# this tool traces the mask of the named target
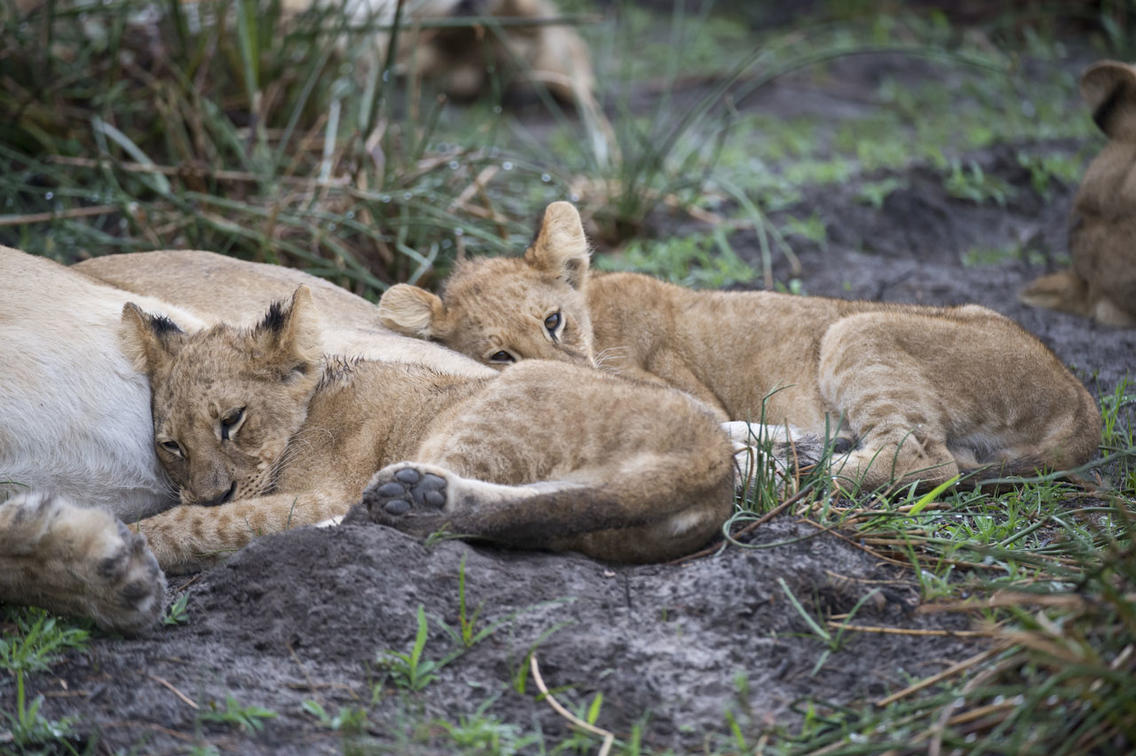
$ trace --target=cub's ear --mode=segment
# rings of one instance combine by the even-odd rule
[[[124,353],[137,371],[150,375],[171,360],[184,334],[176,324],[165,316],[148,314],[135,304],[128,301],[123,307],[121,322],[119,333]]]
[[[379,319],[383,326],[404,335],[427,340],[441,336],[441,325],[445,315],[445,306],[439,297],[419,287],[406,284],[398,284],[385,291],[379,302]]]
[[[1106,135],[1113,139],[1136,142],[1136,67],[1117,61],[1104,60],[1093,64],[1082,75],[1080,82],[1081,94],[1092,110],[1093,120]]]
[[[300,286],[295,291],[289,303],[275,302],[270,306],[264,318],[252,329],[252,336],[265,360],[271,364],[278,365],[286,372],[306,372],[304,365],[317,361],[321,353],[320,318],[312,301],[311,293],[307,286]]]
[[[525,253],[524,260],[531,267],[542,273],[560,278],[574,288],[580,289],[584,286],[589,264],[589,248],[579,213],[574,206],[567,202],[560,201],[550,204],[546,209],[536,239]]]

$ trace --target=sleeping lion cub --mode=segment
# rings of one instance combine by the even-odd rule
[[[826,429],[836,429],[851,453],[833,458],[833,472],[870,490],[893,481],[921,480],[931,485],[990,464],[1015,472],[1043,466],[1062,469],[1083,463],[1096,452],[1101,418],[1092,397],[1047,348],[1010,320],[981,306],[937,308],[791,296],[767,292],[697,292],[632,273],[591,275],[588,268],[589,251],[578,213],[569,203],[549,205],[536,240],[521,259],[485,258],[462,262],[445,285],[442,298],[408,284],[390,288],[380,302],[380,321],[393,330],[442,343],[492,366],[503,367],[528,358],[556,359],[581,365],[597,364],[621,375],[680,388],[713,407],[723,420],[764,422],[763,437],[784,441],[787,432],[807,462],[817,457]],[[746,441],[745,423],[730,423],[736,440]]]
[[[664,387],[640,385],[584,368],[534,361],[488,378],[448,374],[424,366],[322,356],[318,321],[309,289],[300,287],[288,305],[275,305],[255,328],[221,325],[185,334],[169,319],[127,304],[123,312],[126,352],[149,378],[153,392],[153,424],[158,457],[187,504],[138,523],[162,565],[176,570],[198,568],[247,543],[257,532],[273,532],[341,515],[362,498],[351,519],[377,521],[420,536],[443,529],[516,547],[576,550],[601,559],[638,562],[674,558],[706,542],[726,519],[733,505],[733,447],[709,411],[685,394]]]

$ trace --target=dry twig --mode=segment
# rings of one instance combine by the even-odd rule
[[[151,674],[147,674],[148,677],[169,690],[185,703],[195,710],[200,708],[196,703],[168,681],[161,677]]]
[[[989,649],[956,664],[941,672],[924,679],[896,693],[877,701],[875,705],[882,708],[911,694],[919,691],[957,674],[986,660],[1002,650],[1002,647]]]
[[[530,657],[530,664],[531,672],[539,690],[557,714],[564,718],[573,726],[603,738],[603,742],[597,756],[607,756],[614,742],[614,733],[594,726],[580,719],[565,708],[551,695],[541,676],[535,652]]]

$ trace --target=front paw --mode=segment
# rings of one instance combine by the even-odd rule
[[[780,468],[786,472],[799,474],[810,470],[824,457],[825,449],[825,442],[822,437],[812,434],[804,434],[788,440],[776,442],[772,445],[771,451]]]
[[[115,521],[115,533],[100,550],[103,555],[94,565],[94,573],[91,578],[92,588],[91,615],[101,627],[129,634],[144,632],[157,624],[164,611],[166,594],[166,582],[165,577],[142,535],[130,531],[121,522]]]
[[[442,471],[432,467],[404,463],[387,467],[375,474],[363,493],[362,502],[354,507],[344,522],[368,521],[389,526],[414,535],[426,535],[442,528],[447,520],[444,511],[447,502],[448,482]]]

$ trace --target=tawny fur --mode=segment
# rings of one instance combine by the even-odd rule
[[[893,481],[922,480],[930,485],[985,465],[1021,472],[1044,466],[1063,470],[1087,461],[1097,450],[1100,416],[1092,397],[1047,348],[1009,319],[980,306],[937,308],[802,297],[766,292],[696,292],[633,273],[588,275],[588,246],[576,210],[566,202],[550,205],[537,238],[522,259],[490,258],[462,262],[445,285],[442,298],[406,284],[390,288],[380,303],[380,318],[387,327],[441,343],[498,368],[529,357],[593,364],[622,375],[680,388],[716,409],[721,419],[790,427],[791,437],[816,437],[835,430],[858,445],[850,454],[833,458],[833,473],[871,489]]]
[[[1136,327],[1136,66],[1114,61],[1101,61],[1087,69],[1081,79],[1081,94],[1092,109],[1094,121],[1110,140],[1089,166],[1074,202],[1070,223],[1071,268],[1042,277],[1032,282],[1019,296],[1023,302],[1092,318],[1101,324],[1124,327]]]
[[[425,367],[358,360],[320,359],[309,291],[301,287],[289,306],[250,330],[220,325],[191,335],[170,330],[160,321],[129,305],[123,315],[154,388],[153,412],[160,459],[187,501],[224,502],[214,508],[182,506],[139,523],[166,570],[196,569],[247,543],[253,536],[343,515],[354,502],[381,488],[408,466],[445,482],[444,507],[416,507],[395,516],[368,505],[353,516],[374,519],[419,535],[443,529],[514,546],[574,550],[612,561],[649,561],[677,556],[707,541],[732,508],[732,446],[710,412],[681,392],[631,383],[592,370],[534,361],[489,379],[449,375]]]

